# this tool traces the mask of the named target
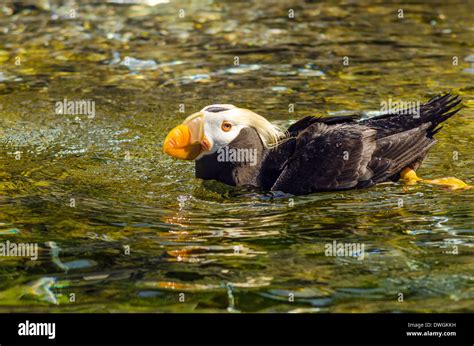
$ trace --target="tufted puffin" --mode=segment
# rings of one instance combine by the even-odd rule
[[[358,121],[354,116],[316,117],[308,116],[296,122],[284,131],[256,113],[228,104],[217,104],[208,106],[186,118],[183,123],[170,131],[163,144],[163,151],[172,157],[185,160],[195,160],[195,177],[206,180],[213,179],[232,186],[247,186],[266,191],[279,191],[295,195],[369,187],[375,184],[402,179],[409,183],[423,182],[444,185],[453,189],[470,187],[459,179],[449,178],[426,180],[419,178],[415,172],[435,142],[434,136],[441,128],[440,124],[461,110],[458,106],[461,101],[458,96],[454,97],[449,94],[435,97],[412,112],[401,110]]]

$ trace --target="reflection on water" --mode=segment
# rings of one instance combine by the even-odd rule
[[[192,163],[174,161],[161,153],[161,144],[168,130],[187,115],[212,103],[231,103],[255,110],[283,127],[305,115],[371,115],[390,97],[402,100],[424,100],[448,89],[463,96],[465,109],[445,126],[419,174],[423,177],[456,176],[473,185],[472,155],[474,94],[472,64],[474,35],[473,4],[469,2],[404,3],[366,2],[292,2],[295,18],[288,18],[289,4],[259,2],[181,1],[111,1],[107,3],[50,0],[18,4],[8,0],[0,6],[0,241],[37,242],[40,250],[38,261],[0,256],[0,311],[277,312],[473,311],[474,292],[473,190],[454,192],[424,185],[383,184],[366,190],[318,194],[298,197],[240,191],[215,183],[194,180]],[[65,100],[94,100],[96,116],[56,114],[54,105]],[[334,242],[365,244],[365,258],[325,256],[325,245]]]

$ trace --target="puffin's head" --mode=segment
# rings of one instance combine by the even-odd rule
[[[198,159],[205,155],[211,154],[228,145],[235,139],[236,139],[243,128],[250,127],[255,129],[259,135],[265,147],[271,147],[276,145],[280,139],[284,137],[284,132],[261,116],[249,110],[226,104],[218,104],[205,107],[199,112],[193,114],[186,118],[182,124],[172,129],[165,139],[163,149],[166,154],[179,159],[188,160]]]

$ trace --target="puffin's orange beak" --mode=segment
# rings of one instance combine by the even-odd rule
[[[185,160],[194,160],[202,151],[210,149],[209,142],[205,137],[203,133],[203,117],[196,113],[196,116],[171,130],[165,139],[163,146],[163,151],[167,154],[175,158]]]

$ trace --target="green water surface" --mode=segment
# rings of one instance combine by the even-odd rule
[[[190,114],[209,104],[230,103],[253,110],[284,128],[301,117],[355,114],[365,118],[380,109],[381,102],[391,99],[424,101],[447,90],[462,96],[464,109],[445,125],[419,173],[424,178],[455,176],[473,185],[474,97],[474,3],[470,1],[393,2],[379,1],[241,1],[135,1],[42,1],[5,1],[0,4],[0,242],[38,243],[39,259],[0,257],[0,312],[461,312],[474,311],[474,190],[450,191],[438,186],[385,183],[369,189],[279,198],[234,189],[194,179],[194,164],[175,160],[161,153],[165,133]],[[96,116],[57,114],[55,105],[64,100],[94,100]],[[334,242],[365,244],[365,258],[325,256],[325,245]]]

